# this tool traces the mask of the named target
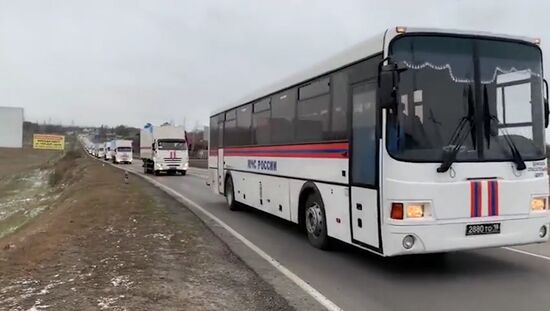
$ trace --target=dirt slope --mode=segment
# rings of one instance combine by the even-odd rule
[[[0,241],[0,310],[125,310],[287,310],[291,309],[283,298],[242,262],[191,213],[171,198],[132,175],[128,184],[124,183],[123,172],[81,156],[58,165],[58,172],[62,172],[55,182],[66,185],[54,207],[43,213],[21,230]]]
[[[30,147],[26,147],[22,148],[0,148],[0,178],[18,173],[35,168],[38,168],[52,163],[63,154],[59,151],[39,150],[35,150]]]

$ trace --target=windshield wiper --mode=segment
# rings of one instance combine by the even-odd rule
[[[456,128],[451,137],[447,146],[452,146],[452,149],[448,150],[444,150],[444,152],[441,165],[437,169],[437,173],[443,173],[449,170],[452,165],[456,160],[457,155],[464,143],[474,127],[473,116],[474,118],[474,104],[472,90],[470,85],[468,88],[467,100],[468,98],[468,111],[467,115],[462,118]],[[468,122],[470,126],[469,131],[464,132],[463,129]]]
[[[484,85],[484,92],[483,96],[484,104],[485,115],[484,120],[484,129],[488,147],[490,146],[490,139],[492,132],[491,121],[496,121],[497,126],[501,124],[498,118],[494,115],[490,113],[488,103],[488,98],[487,87],[488,86]],[[517,170],[520,171],[526,169],[526,165],[516,145],[513,141],[510,135],[506,129],[502,128],[503,136],[510,149]],[[500,145],[500,140],[497,139],[497,141]],[[497,132],[495,136],[498,136],[498,128]]]
[[[503,136],[509,147],[512,154],[513,160],[514,164],[515,163],[517,171],[521,171],[526,169],[526,165],[516,145],[513,141],[510,135],[507,131],[507,130],[503,128]],[[490,120],[496,120],[498,125],[499,121],[497,117],[491,115],[489,119]]]

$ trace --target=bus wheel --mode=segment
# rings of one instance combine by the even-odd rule
[[[307,235],[310,242],[314,247],[321,249],[329,249],[329,238],[327,234],[326,220],[326,216],[323,203],[321,198],[319,194],[316,193],[309,195],[305,203],[305,213],[304,217],[305,225],[307,231]]]
[[[227,203],[229,207],[229,209],[233,211],[238,210],[238,204],[235,200],[234,192],[234,188],[232,178],[230,175],[226,180],[225,185],[225,195]]]

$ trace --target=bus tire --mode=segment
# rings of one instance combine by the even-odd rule
[[[317,248],[325,250],[329,249],[330,239],[327,232],[326,219],[326,215],[323,202],[320,195],[316,192],[312,192],[307,198],[305,202],[304,215],[304,221],[307,234],[310,244]]]
[[[224,194],[226,198],[226,201],[228,206],[231,211],[235,211],[239,209],[238,204],[239,203],[235,201],[234,188],[232,177],[229,175],[226,179],[225,183],[225,187]]]

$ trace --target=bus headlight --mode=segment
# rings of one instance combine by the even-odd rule
[[[408,204],[406,208],[406,212],[407,218],[423,218],[425,214],[424,213],[424,204],[412,203],[413,204]]]
[[[542,211],[547,210],[547,197],[533,197],[531,200],[531,210],[536,212],[537,211]]]
[[[418,219],[427,218],[431,217],[431,212],[430,203],[426,202],[392,202],[391,209],[390,218],[395,220],[412,219]]]

